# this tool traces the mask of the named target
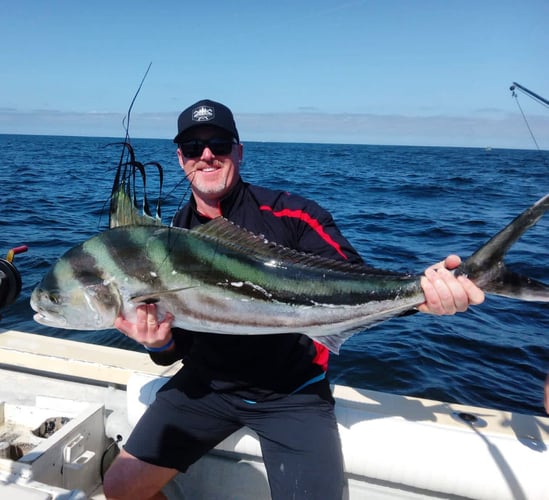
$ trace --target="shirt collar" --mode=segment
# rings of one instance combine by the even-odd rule
[[[239,178],[236,184],[233,188],[220,202],[221,215],[226,218],[230,218],[232,211],[237,208],[243,195],[245,184],[240,177]],[[203,215],[198,211],[194,195],[192,195],[190,201],[190,205],[193,211],[202,223],[212,219]]]

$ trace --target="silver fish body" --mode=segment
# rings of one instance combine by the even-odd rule
[[[138,303],[156,302],[160,315],[170,311],[175,317],[174,325],[193,331],[241,334],[303,333],[321,341],[336,351],[345,338],[355,332],[408,310],[424,301],[418,277],[379,271],[302,254],[270,243],[220,218],[194,230],[148,226],[126,226],[107,230],[67,252],[48,273],[32,294],[31,305],[37,312],[34,319],[43,324],[63,328],[99,330],[113,327],[114,319],[121,313],[131,320]]]
[[[192,230],[177,228],[132,225],[110,229],[69,250],[49,271],[32,294],[31,301],[37,322],[58,328],[98,330],[112,328],[114,320],[120,313],[131,320],[138,304],[156,302],[160,314],[171,313],[176,317],[173,325],[193,331],[226,334],[260,334],[303,333],[336,352],[348,336],[412,309],[424,301],[419,276],[405,275],[337,262],[300,253],[269,242],[220,218]],[[488,292],[528,300],[549,301],[549,286],[517,275],[505,269],[502,259],[507,249],[549,209],[549,194],[519,216],[460,266],[458,273],[467,274]]]

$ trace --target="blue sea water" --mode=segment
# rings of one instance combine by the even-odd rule
[[[370,265],[391,270],[418,272],[452,252],[466,257],[534,201],[549,192],[549,152],[519,150],[389,146],[258,143],[245,143],[245,160],[241,172],[247,181],[306,195],[330,210],[342,231]],[[388,321],[353,337],[344,344],[341,354],[330,358],[330,376],[333,382],[364,388],[527,413],[544,414],[542,403],[543,380],[549,368],[549,306],[489,296],[484,304],[454,317],[437,317],[420,314]],[[25,243],[30,250],[14,259],[23,279],[23,290],[16,303],[1,311],[0,332],[11,329],[136,350],[141,348],[114,330],[99,332],[82,332],[53,329],[34,323],[29,303],[30,292],[51,264],[71,247],[104,229],[108,222],[107,204],[121,146],[108,145],[121,139],[41,136],[0,135],[0,254]],[[160,161],[165,172],[163,211],[165,223],[190,193],[177,163],[174,145],[168,140],[132,140],[139,161]],[[547,281],[549,267],[548,216],[527,232],[508,254],[507,261],[524,274]],[[154,199],[155,176],[151,176],[148,193]]]

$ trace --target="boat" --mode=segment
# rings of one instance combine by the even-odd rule
[[[0,330],[0,498],[39,500],[103,500],[102,476],[159,388],[180,368],[180,363],[167,367],[155,365],[147,354],[18,331]],[[423,499],[540,500],[549,499],[549,418],[531,415],[335,385],[333,390],[345,464],[345,500],[380,499]],[[230,436],[198,461],[184,474],[178,474],[163,490],[169,499],[213,499],[266,500],[271,498],[257,435],[245,428]],[[13,254],[7,260],[0,259],[0,308],[14,301],[21,288],[20,276],[12,264]]]
[[[104,499],[101,484],[102,475],[155,393],[180,366],[162,367],[151,362],[147,354],[24,332],[9,330],[0,332],[0,479],[0,498],[18,498],[63,500]],[[333,387],[345,464],[345,499],[463,498],[486,499],[549,499],[549,418],[378,392],[337,385]],[[192,466],[186,474],[180,474],[163,490],[170,499],[191,498],[259,500],[271,498],[257,437],[247,428],[231,436]]]

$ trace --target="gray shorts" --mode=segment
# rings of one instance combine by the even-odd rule
[[[301,498],[341,500],[343,489],[343,463],[341,447],[333,403],[322,396],[329,387],[328,382],[324,380],[308,387],[306,392],[287,395],[273,400],[251,403],[231,394],[200,390],[191,383],[186,388],[181,371],[159,391],[156,398],[135,427],[125,446],[127,452],[146,462],[185,472],[190,465],[228,436],[243,426],[247,426],[256,432],[259,438],[273,499]]]

